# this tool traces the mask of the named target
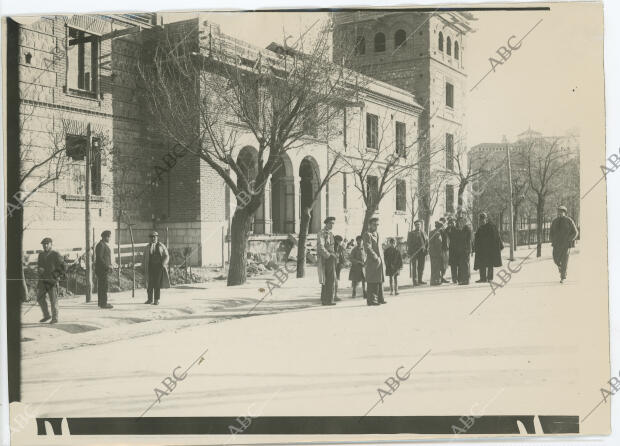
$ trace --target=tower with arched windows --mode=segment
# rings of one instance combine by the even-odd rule
[[[465,63],[467,55],[467,35],[472,31],[471,22],[476,19],[468,12],[451,11],[443,12],[426,12],[388,10],[384,11],[347,11],[331,13],[336,27],[333,34],[334,61],[345,61],[352,69],[404,89],[414,94],[418,103],[425,107],[419,122],[420,141],[418,148],[420,163],[418,182],[421,200],[419,204],[427,223],[442,215],[455,213],[457,209],[457,187],[455,178],[440,186],[443,190],[435,190],[434,172],[455,168],[454,157],[465,149],[466,139],[464,124],[466,110],[467,86]],[[372,42],[363,52],[350,50],[356,42]]]

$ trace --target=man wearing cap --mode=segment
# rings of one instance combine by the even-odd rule
[[[337,256],[334,249],[335,245],[334,238],[332,231],[335,221],[335,217],[327,217],[324,221],[324,228],[320,230],[317,236],[317,265],[319,280],[321,287],[321,301],[322,305],[337,305],[334,301],[336,290],[336,266]]]
[[[112,269],[112,256],[109,244],[112,231],[106,230],[101,233],[101,239],[96,246],[95,251],[95,271],[97,278],[98,306],[103,309],[110,309],[114,307],[107,303],[108,297],[108,274]]]
[[[475,254],[474,269],[480,271],[480,279],[476,282],[480,283],[485,282],[491,282],[493,279],[493,268],[502,266],[501,253],[501,249],[503,249],[503,244],[496,226],[488,220],[487,214],[483,212],[479,216],[479,226],[475,234],[475,239],[474,244]]]
[[[553,220],[550,231],[550,238],[553,249],[553,256],[554,262],[558,267],[561,277],[561,284],[566,278],[568,260],[571,247],[574,247],[574,242],[578,235],[578,231],[574,222],[571,218],[567,216],[567,210],[565,206],[559,206],[557,209],[557,217]]]
[[[381,256],[381,246],[377,230],[379,222],[377,217],[372,217],[369,221],[367,231],[363,233],[362,238],[364,246],[367,256],[367,260],[365,266],[365,273],[367,284],[367,305],[371,306],[388,303],[384,300],[383,293],[383,283],[384,279],[383,264],[383,260]]]
[[[144,253],[144,259],[145,277],[148,297],[145,304],[149,304],[158,305],[160,297],[160,288],[169,288],[170,284],[167,267],[168,267],[169,254],[165,245],[158,241],[158,233],[154,230],[150,235],[151,242],[146,247]]]
[[[422,220],[414,221],[415,229],[409,232],[407,239],[407,248],[411,264],[411,272],[414,286],[427,283],[422,280],[424,271],[425,261],[428,249],[428,241],[425,233],[421,228]]]
[[[43,318],[39,322],[46,322],[51,319],[50,323],[54,324],[58,322],[58,304],[57,287],[59,279],[65,274],[65,264],[60,254],[56,251],[52,249],[52,238],[46,237],[41,242],[43,248],[43,252],[39,253],[37,264],[38,268],[39,278],[37,289],[37,300],[43,312]],[[51,308],[51,317],[46,300],[46,295],[49,296]]]

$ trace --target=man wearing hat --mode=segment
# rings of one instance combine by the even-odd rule
[[[148,300],[144,304],[149,304],[158,305],[160,297],[160,288],[170,288],[168,269],[169,254],[165,245],[158,241],[158,233],[154,230],[150,235],[151,242],[145,247],[144,256],[144,260],[145,276]]]
[[[106,230],[101,233],[101,239],[96,246],[95,251],[95,271],[97,278],[98,306],[103,309],[110,309],[114,307],[107,303],[108,297],[108,274],[112,269],[112,256],[109,244],[112,231]]]
[[[59,279],[65,274],[65,264],[60,254],[56,251],[52,249],[52,238],[46,237],[41,242],[43,248],[43,252],[39,253],[37,264],[38,268],[39,278],[37,289],[37,300],[43,312],[43,318],[39,322],[46,322],[51,319],[52,324],[58,322],[58,304],[57,287]],[[49,296],[51,308],[51,317],[49,312],[46,300],[46,295]]]
[[[335,217],[327,217],[324,221],[324,228],[320,230],[317,236],[317,265],[319,280],[321,287],[321,301],[322,305],[337,305],[334,301],[336,290],[336,267],[337,255],[335,251],[335,246],[334,237],[332,231],[335,221]]]
[[[367,230],[362,236],[364,246],[367,256],[367,260],[365,266],[365,273],[367,284],[367,305],[371,306],[388,303],[384,300],[383,293],[383,283],[384,279],[383,264],[383,260],[381,256],[381,246],[377,230],[379,222],[377,217],[372,217],[369,221]]]
[[[428,249],[428,241],[425,233],[421,228],[423,221],[421,220],[414,221],[415,229],[409,232],[407,239],[407,248],[410,258],[411,266],[410,264],[412,278],[414,286],[427,283],[422,280],[424,271],[425,261]]]
[[[574,246],[574,241],[577,237],[578,231],[574,222],[571,218],[567,216],[567,210],[565,206],[559,206],[557,209],[557,217],[553,220],[550,231],[550,238],[553,249],[553,256],[554,262],[558,267],[561,277],[561,284],[566,279],[567,267],[569,256],[570,248]]]
[[[475,254],[474,269],[480,271],[480,279],[476,282],[480,283],[493,281],[493,268],[502,266],[501,253],[501,249],[503,249],[503,244],[496,226],[488,220],[487,214],[483,212],[479,216],[479,226],[475,234],[475,239],[474,244]]]

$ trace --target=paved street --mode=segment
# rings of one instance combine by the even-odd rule
[[[580,328],[588,319],[587,295],[577,292],[580,260],[577,250],[571,256],[568,282],[561,284],[546,246],[541,259],[532,258],[470,316],[471,311],[491,292],[489,284],[412,288],[404,287],[399,296],[386,295],[387,305],[368,308],[361,299],[350,299],[350,287],[342,291],[343,302],[334,307],[318,307],[319,290],[313,268],[308,279],[291,279],[254,309],[251,317],[241,317],[259,300],[265,279],[254,279],[242,287],[228,288],[218,282],[205,291],[198,286],[165,291],[159,308],[147,307],[120,293],[111,297],[116,309],[106,313],[79,303],[61,305],[62,324],[73,324],[76,332],[31,324],[40,317],[37,308],[27,314],[23,337],[34,339],[23,343],[24,401],[36,407],[39,415],[76,416],[139,416],[156,400],[155,389],[167,390],[160,382],[177,370],[177,376],[191,364],[187,377],[148,411],[146,416],[164,416],[265,415],[365,415],[379,399],[377,388],[390,389],[383,383],[402,365],[401,376],[426,354],[405,382],[371,410],[371,415],[441,415],[469,413],[583,415],[589,408],[575,402],[572,413],[565,412],[578,397],[569,390],[580,381],[589,357],[587,339]],[[530,252],[522,247],[516,254],[522,258]],[[400,282],[410,282],[406,270]],[[571,293],[556,293],[561,286]],[[74,319],[82,313],[86,321]]]

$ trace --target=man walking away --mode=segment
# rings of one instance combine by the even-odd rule
[[[466,223],[464,217],[457,217],[456,229],[455,227],[450,234],[450,250],[454,250],[454,262],[456,266],[456,273],[453,269],[453,273],[459,285],[468,285],[470,280],[470,259],[472,243],[472,232],[470,227]]]
[[[553,256],[554,262],[558,267],[561,278],[560,282],[564,283],[567,273],[567,268],[571,246],[574,247],[574,242],[578,235],[578,231],[574,222],[571,218],[567,216],[567,210],[565,206],[559,206],[557,209],[557,217],[553,220],[550,231],[550,238],[553,249]]]
[[[408,234],[407,243],[407,248],[411,263],[411,269],[413,284],[415,286],[419,284],[427,284],[422,280],[423,276],[425,260],[428,248],[428,241],[426,235],[421,228],[422,220],[414,221],[415,229]]]
[[[317,263],[319,279],[321,285],[321,299],[322,305],[337,305],[334,301],[336,290],[336,266],[337,256],[334,249],[335,245],[334,237],[332,233],[332,229],[335,221],[335,217],[327,217],[324,221],[325,227],[317,234],[317,249],[318,259]]]
[[[52,249],[52,238],[46,237],[41,242],[43,248],[43,252],[39,253],[37,264],[39,277],[37,288],[37,300],[43,312],[43,317],[40,321],[41,323],[46,322],[51,319],[50,324],[58,323],[58,297],[57,288],[59,279],[65,274],[65,264],[62,258],[58,252]],[[51,308],[51,317],[47,305],[46,296],[49,296]]]
[[[475,255],[474,269],[480,271],[480,278],[477,283],[493,281],[493,267],[497,267],[502,266],[501,253],[503,246],[499,233],[495,225],[488,220],[487,214],[483,212],[479,216],[479,226],[476,232],[474,245]]]
[[[442,276],[443,252],[442,225],[440,221],[435,221],[435,228],[429,235],[429,252],[431,271],[431,281],[430,279],[431,286],[442,285]]]
[[[159,305],[160,293],[161,288],[169,288],[170,284],[167,267],[168,268],[169,255],[166,246],[162,243],[158,241],[158,233],[154,230],[150,235],[151,242],[146,247],[144,253],[144,260],[145,276],[147,284],[147,300],[145,304]]]
[[[108,304],[108,272],[112,270],[111,250],[109,246],[111,231],[106,230],[101,233],[101,239],[96,246],[95,251],[95,271],[97,278],[98,306],[103,309],[110,309],[114,307],[110,304]]]
[[[383,262],[377,229],[378,227],[378,217],[372,217],[369,221],[367,232],[362,235],[365,250],[367,255],[367,259],[365,267],[365,274],[367,282],[367,305],[371,306],[388,303],[384,300],[383,293],[383,283],[384,279],[383,266]]]

